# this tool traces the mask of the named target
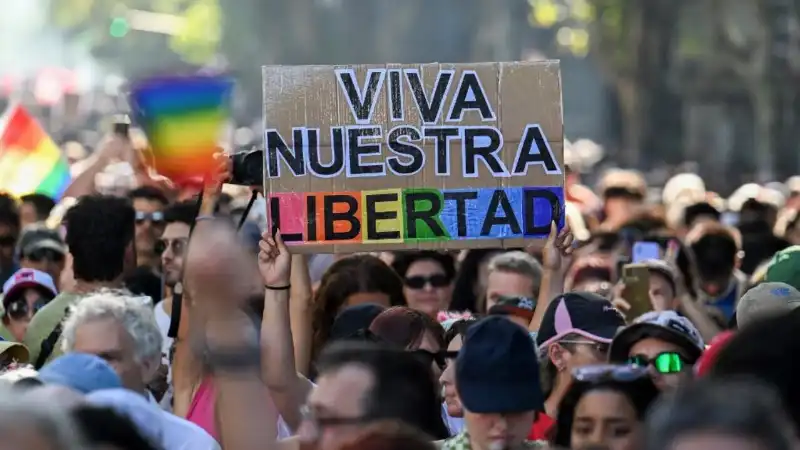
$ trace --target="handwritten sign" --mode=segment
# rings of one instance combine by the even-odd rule
[[[521,246],[521,240],[546,237],[553,219],[562,227],[564,219],[563,131],[559,64],[551,62],[361,66],[264,66],[265,179],[270,227],[279,227],[287,244],[296,244],[299,251],[318,252],[383,250],[421,248],[460,248]]]

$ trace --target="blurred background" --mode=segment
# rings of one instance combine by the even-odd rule
[[[647,171],[653,184],[679,170],[697,170],[712,189],[725,193],[746,181],[764,182],[800,173],[798,78],[800,74],[800,0],[147,0],[26,0],[3,2],[0,15],[0,106],[19,100],[29,107],[59,143],[75,140],[91,146],[109,114],[124,108],[117,95],[127,80],[164,71],[230,70],[240,81],[235,108],[235,147],[244,148],[260,144],[261,91],[259,66],[266,64],[319,64],[449,62],[561,59],[562,67],[565,132],[568,139],[603,149],[599,166],[635,167]]]

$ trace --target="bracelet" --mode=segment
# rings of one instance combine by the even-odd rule
[[[273,286],[265,285],[266,290],[279,291],[283,291],[288,290],[291,288],[291,284],[288,284],[284,286]]]

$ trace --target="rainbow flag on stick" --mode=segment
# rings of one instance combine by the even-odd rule
[[[0,120],[0,191],[7,192],[15,196],[20,196],[32,193],[45,194],[58,202],[71,181],[69,167],[60,149],[34,118],[20,104],[9,108]]]
[[[214,170],[213,154],[217,152],[221,134],[230,115],[230,106],[234,85],[233,79],[226,76],[176,76],[151,79],[135,84],[131,89],[130,102],[136,120],[147,136],[151,147],[156,171],[178,184],[195,183]]]

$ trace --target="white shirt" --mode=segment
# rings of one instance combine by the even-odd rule
[[[171,322],[171,313],[164,310],[164,300],[155,305],[154,310],[155,319],[163,337],[162,350],[162,361],[166,364],[168,364],[169,351],[173,342],[173,338],[167,337]]]
[[[109,407],[129,417],[146,436],[159,444],[165,450],[222,450],[214,438],[199,426],[187,420],[160,409],[152,397],[146,398],[133,391],[120,388],[96,391],[89,394],[85,397],[89,403]]]
[[[221,450],[220,445],[204,430],[199,426],[182,418],[165,411],[161,411],[163,415],[163,424],[162,445],[165,450]]]

